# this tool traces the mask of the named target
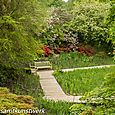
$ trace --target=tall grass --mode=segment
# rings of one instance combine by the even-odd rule
[[[89,57],[85,55],[81,54],[77,52],[71,52],[69,53],[62,53],[58,56],[50,57],[49,60],[51,61],[53,68],[53,69],[66,68],[71,68],[80,67],[91,66],[104,65],[115,64],[115,61],[112,59],[113,58],[106,55],[97,54],[93,56]]]
[[[37,98],[39,98],[43,96],[44,95],[42,89],[40,85],[39,78],[39,76],[36,76],[32,74],[24,74],[23,77],[20,77],[16,80],[18,81],[15,81],[12,85],[11,87],[10,85],[10,90],[14,93],[18,95],[29,95],[35,98],[35,102],[34,106],[37,107],[38,107],[38,103]]]
[[[69,108],[74,104],[69,102],[57,101],[59,102],[45,100],[42,98],[40,99],[39,97],[38,102],[40,106],[40,108],[44,108],[45,112],[45,115],[70,115],[70,111]]]
[[[88,92],[93,90],[94,88],[98,87],[103,83],[104,79],[107,74],[112,73],[114,72],[115,74],[115,67],[112,67],[108,68],[99,68],[91,69],[79,70],[75,70],[75,71],[60,73],[62,72],[55,72],[54,74],[57,80],[61,86],[62,88],[65,92],[65,93],[69,95],[69,94],[74,95],[83,95]]]
[[[25,95],[29,95],[35,98],[35,106],[39,108],[37,109],[43,109],[44,107],[45,112],[44,114],[42,113],[39,115],[69,115],[69,109],[72,104],[73,103],[61,102],[57,102],[44,100],[43,97],[44,95],[40,85],[39,78],[39,76],[31,75],[27,75],[29,74],[25,75],[24,74],[23,78],[19,78],[17,82],[16,80],[15,84],[14,82],[11,88],[10,86],[10,88],[14,93],[22,95],[22,94]]]

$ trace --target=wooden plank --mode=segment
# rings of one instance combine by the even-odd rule
[[[51,63],[48,61],[43,61],[39,62],[35,62],[35,65],[36,67],[41,66],[51,66]]]
[[[38,66],[40,67],[36,67],[36,69],[52,69],[52,67],[50,66]]]

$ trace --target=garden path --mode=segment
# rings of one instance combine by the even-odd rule
[[[44,95],[44,99],[56,101],[63,101],[70,102],[81,103],[85,103],[85,101],[81,101],[80,98],[83,96],[76,96],[66,95],[58,83],[55,78],[52,74],[54,71],[52,70],[39,70],[38,72],[37,70],[37,75],[41,76],[40,77],[40,83],[43,90],[45,97]],[[67,71],[71,71],[79,69],[86,69],[97,68],[101,68],[106,67],[115,66],[115,65],[103,65],[105,66],[101,66],[85,67],[80,68],[66,69],[62,69],[63,72]]]

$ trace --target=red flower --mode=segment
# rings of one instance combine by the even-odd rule
[[[44,55],[47,57],[52,54],[52,53],[51,49],[47,46],[44,46],[43,51],[44,49]]]

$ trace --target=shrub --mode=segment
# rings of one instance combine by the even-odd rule
[[[0,86],[2,83],[2,87],[6,81],[13,79],[12,82],[15,78],[16,81],[16,77],[22,76],[22,72],[21,74],[23,68],[27,67],[27,65],[40,55],[41,55],[41,42],[40,44],[38,40],[36,40],[36,34],[42,30],[42,25],[44,25],[45,16],[45,12],[46,12],[42,3],[43,2],[39,2],[36,0],[32,0],[28,1],[24,0],[19,0],[15,1],[13,0],[5,1],[7,0],[2,0],[0,3],[0,67],[1,65],[0,70],[4,70],[0,72]]]
[[[30,96],[17,95],[15,94],[10,93],[8,89],[4,87],[0,87],[0,110],[7,109],[30,109],[34,108],[33,104],[34,106],[34,99]]]
[[[111,54],[115,55],[115,11],[114,13],[115,9],[115,2],[112,2],[111,4],[111,8],[108,16],[106,20],[107,26],[108,26],[108,30],[109,38],[108,36],[107,41],[109,44],[110,42],[112,46],[111,50]]]
[[[73,13],[73,17],[74,17],[71,21],[71,28],[75,30],[78,35],[78,37],[79,41],[89,43],[93,42],[92,43],[92,44],[96,43],[97,40],[99,46],[103,41],[104,41],[107,36],[107,29],[105,24],[104,23],[104,19],[107,15],[110,7],[109,3],[105,3],[91,2],[76,2],[74,7],[72,11],[71,12]]]
[[[48,56],[53,54],[53,52],[50,47],[46,46],[43,47],[44,55],[45,57],[49,57]]]
[[[106,40],[106,39],[108,36],[108,28],[107,28],[105,23],[104,22],[110,8],[110,4],[105,2],[101,3],[95,1],[93,2],[75,2],[71,10],[68,10],[63,8],[59,8],[53,9],[51,16],[49,20],[49,24],[45,32],[43,33],[42,33],[41,37],[45,39],[46,43],[53,47],[58,46],[69,47],[71,44],[76,45],[80,42],[88,43],[97,47],[103,46],[104,48],[108,46]]]

